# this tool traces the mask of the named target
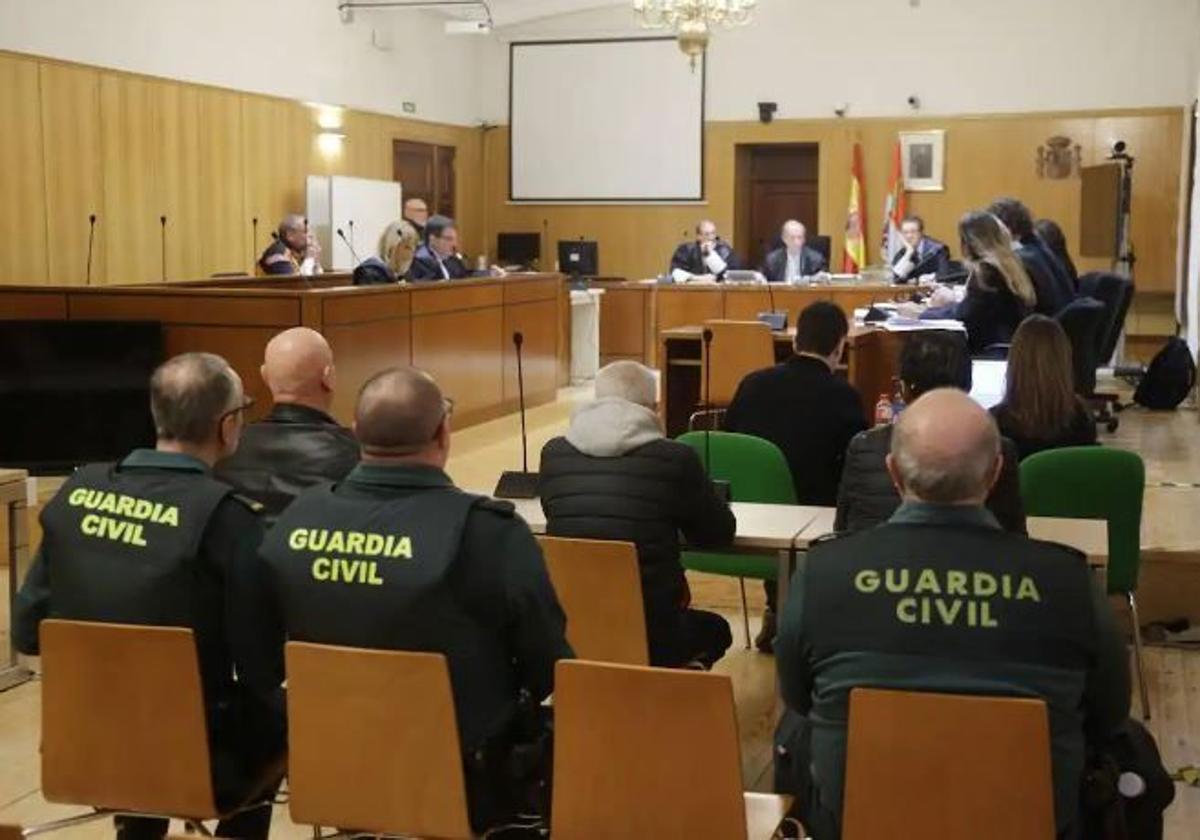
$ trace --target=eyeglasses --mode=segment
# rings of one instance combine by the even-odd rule
[[[250,397],[245,397],[243,404],[234,408],[228,410],[221,415],[218,422],[221,423],[228,417],[248,410],[255,405],[255,400]]]

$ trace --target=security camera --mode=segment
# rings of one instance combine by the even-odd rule
[[[758,102],[757,105],[759,113],[759,120],[764,124],[768,124],[772,122],[777,109],[777,102]]]
[[[1111,143],[1111,153],[1115,156],[1124,154],[1126,152],[1127,146],[1126,142],[1122,140],[1116,140]]]
[[[834,106],[834,112],[836,116],[840,118],[845,117],[849,107],[848,103],[843,102]]]
[[[907,98],[907,103],[912,109],[917,110],[920,108],[920,101],[919,97],[915,93]]]

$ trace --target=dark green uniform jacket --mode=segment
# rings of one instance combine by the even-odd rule
[[[117,465],[91,465],[79,469],[63,486],[42,513],[43,540],[17,599],[14,621],[15,643],[25,654],[38,655],[38,624],[47,618],[193,628],[212,729],[216,708],[227,708],[235,693],[277,713],[282,713],[283,633],[280,619],[272,609],[266,571],[256,553],[263,532],[252,503],[235,496],[231,487],[211,478],[206,464],[187,455],[137,449]]]
[[[1086,735],[1109,736],[1127,718],[1130,698],[1127,656],[1105,596],[1092,582],[1084,557],[1073,549],[1004,532],[986,509],[906,503],[882,526],[814,545],[795,577],[775,648],[782,689],[787,704],[811,723],[811,767],[817,808],[837,821],[841,814],[849,693],[856,686],[1041,698],[1047,703],[1051,730],[1056,813],[1060,831],[1076,821]]]
[[[511,504],[468,494],[456,489],[443,471],[428,467],[359,464],[342,483],[305,490],[280,516],[263,545],[290,639],[365,648],[441,652],[447,657],[455,699],[462,745],[468,753],[505,734],[515,718],[521,691],[540,701],[551,693],[555,661],[573,655],[565,639],[565,618],[548,577],[541,552],[527,525],[514,515]]]

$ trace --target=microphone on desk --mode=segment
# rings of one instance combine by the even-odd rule
[[[256,261],[257,244],[258,216],[252,217],[252,236],[251,245],[252,249],[251,258],[252,262]]]
[[[90,285],[91,270],[92,266],[95,228],[98,216],[94,213],[89,215],[89,232],[87,256],[86,267],[86,275],[85,284]]]
[[[769,299],[770,311],[758,313],[757,318],[760,322],[767,324],[772,331],[782,331],[787,329],[788,314],[787,311],[777,312],[773,294],[773,285],[769,280],[766,285]]]
[[[164,283],[167,279],[167,263],[166,228],[168,219],[166,215],[160,216],[161,232],[160,240],[161,248],[161,278]]]
[[[526,419],[524,393],[522,356],[523,334],[519,331],[514,331],[512,338],[515,349],[517,365],[517,378],[521,427],[522,461],[522,471],[503,471],[493,494],[497,498],[531,499],[537,497],[539,476],[536,472],[528,472]]]
[[[348,247],[351,253],[356,268],[360,261],[355,250],[351,240],[347,238],[342,228],[338,228],[336,231],[337,235],[343,240]]]

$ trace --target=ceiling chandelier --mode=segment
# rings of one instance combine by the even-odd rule
[[[697,57],[705,53],[709,40],[711,29],[717,25],[728,27],[745,24],[749,21],[757,0],[633,0],[633,8],[645,28],[671,28],[675,29],[680,50],[689,57],[694,70]]]

